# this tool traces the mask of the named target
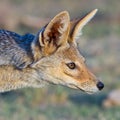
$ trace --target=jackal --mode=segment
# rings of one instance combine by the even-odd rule
[[[93,17],[96,13],[98,9],[95,9],[84,17],[85,18],[70,21],[69,15],[67,11],[62,12],[57,15],[45,26],[35,35],[31,34],[20,35],[16,33],[4,30],[0,30],[0,92],[3,92],[19,88],[28,87],[40,87],[49,84],[58,84],[66,86],[72,88],[81,90],[91,94],[100,90],[104,87],[103,83],[96,78],[88,69],[85,64],[85,59],[78,50],[76,42],[80,37],[82,29]]]

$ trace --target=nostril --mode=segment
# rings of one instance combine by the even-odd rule
[[[97,85],[98,89],[101,90],[104,88],[104,84],[102,82],[98,82]]]

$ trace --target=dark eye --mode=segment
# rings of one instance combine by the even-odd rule
[[[75,69],[76,67],[75,63],[73,62],[65,64],[71,69]]]

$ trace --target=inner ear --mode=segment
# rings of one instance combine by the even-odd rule
[[[59,45],[60,40],[62,37],[62,36],[64,29],[64,25],[65,24],[61,23],[60,19],[59,21],[57,21],[52,25],[47,27],[47,28],[43,33],[43,37],[44,41],[43,39],[44,44],[47,42],[51,43],[52,42],[54,43],[52,44]]]
[[[39,40],[40,44],[42,47],[42,52],[45,56],[48,55],[49,55],[53,53],[57,50],[57,48],[61,46],[67,42],[68,35],[69,31],[69,26],[70,22],[68,12],[64,11],[65,12],[62,12],[53,18],[48,25],[44,28],[43,32],[40,32],[39,36]]]

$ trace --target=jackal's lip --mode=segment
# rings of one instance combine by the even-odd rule
[[[93,90],[95,91],[90,90],[92,91],[88,90],[90,91],[86,90],[84,90],[80,88],[78,89],[88,94],[93,94],[99,91]]]
[[[88,94],[93,94],[97,92],[95,91],[83,91],[86,92]]]
[[[72,84],[68,84],[70,85],[66,85],[69,87],[73,89],[79,90],[78,89],[84,92],[86,91],[82,89],[76,85]]]
[[[97,92],[96,90],[92,91],[94,90],[85,90],[81,88],[76,85],[72,84],[71,84],[68,86],[74,89],[79,90],[80,90],[88,94],[93,94]]]

